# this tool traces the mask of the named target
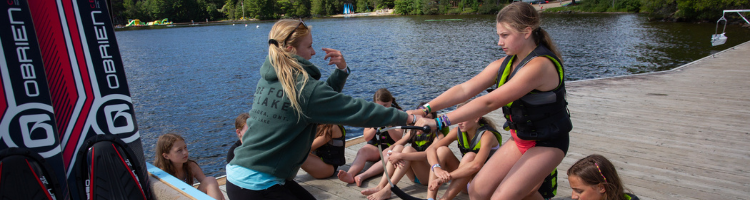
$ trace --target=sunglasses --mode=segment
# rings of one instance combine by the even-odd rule
[[[301,19],[303,18],[300,18],[300,22],[296,28],[291,31],[289,35],[285,38],[284,42],[284,46],[286,46],[287,42],[294,33],[300,26],[304,26],[306,29],[307,27],[303,20]]]

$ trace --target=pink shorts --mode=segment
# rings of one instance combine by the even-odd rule
[[[536,146],[536,141],[532,140],[523,140],[518,137],[515,130],[513,129],[510,130],[513,139],[515,140],[516,145],[521,153],[522,154],[523,154],[528,150],[531,148]]]

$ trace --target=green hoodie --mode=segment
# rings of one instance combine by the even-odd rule
[[[318,68],[304,58],[294,55],[298,62],[309,74],[310,78],[298,98],[303,116],[299,119],[288,98],[284,93],[275,71],[268,58],[260,69],[261,78],[258,82],[254,96],[252,108],[249,113],[251,117],[247,121],[248,129],[242,138],[243,144],[235,149],[235,158],[229,163],[289,180],[293,179],[306,158],[309,152],[316,133],[317,124],[337,124],[361,127],[377,127],[399,125],[406,125],[407,114],[394,108],[387,108],[375,103],[361,99],[356,99],[340,93],[349,74],[335,69],[326,82],[320,81],[321,74]],[[298,90],[301,85],[301,77],[298,77]]]

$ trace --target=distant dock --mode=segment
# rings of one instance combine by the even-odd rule
[[[666,71],[609,78],[567,82],[569,107],[574,125],[569,152],[558,168],[558,191],[555,199],[569,199],[571,192],[567,178],[566,171],[574,162],[590,154],[602,154],[614,163],[626,187],[643,199],[750,199],[750,41],[672,70]],[[379,176],[367,180],[361,188],[353,184],[346,184],[333,177],[323,180],[316,180],[301,170],[295,179],[318,199],[366,199],[359,191],[377,185]],[[398,185],[408,193],[421,198],[426,197],[426,188],[404,179]],[[349,162],[353,161],[357,151],[364,143],[349,140],[346,156]],[[505,122],[500,112],[494,111],[488,115],[497,123]],[[455,199],[468,199],[467,194],[461,194]],[[509,134],[503,131],[503,139],[508,140]],[[347,170],[349,165],[338,168]]]

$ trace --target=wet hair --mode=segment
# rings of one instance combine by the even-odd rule
[[[332,134],[333,130],[334,127],[338,128],[338,126],[331,124],[319,124],[317,128],[316,137],[324,136],[324,135],[328,138],[332,138]]]
[[[269,34],[269,54],[270,62],[274,69],[285,94],[290,101],[292,108],[296,111],[298,119],[303,115],[298,98],[298,95],[303,89],[309,79],[309,75],[302,67],[293,56],[296,55],[296,48],[293,48],[289,51],[285,50],[287,46],[297,47],[303,37],[311,33],[309,28],[303,25],[300,25],[300,21],[287,19],[277,21],[273,26]],[[299,90],[297,88],[297,76],[301,75],[301,82]],[[287,39],[286,39],[293,30],[295,32]]]
[[[483,124],[490,127],[491,128],[497,130],[496,127],[495,123],[487,117],[485,116],[483,116],[479,118],[478,124]],[[457,108],[459,108],[465,105],[471,101],[472,100],[468,100],[465,102],[461,103],[457,105]]]
[[[236,117],[235,122],[235,129],[241,130],[244,126],[245,125],[248,118],[250,117],[248,113],[243,113]]]
[[[185,141],[184,138],[177,134],[171,133],[166,133],[168,134],[161,135],[158,139],[155,151],[156,155],[155,157],[154,166],[155,166],[172,175],[177,177],[176,172],[177,171],[174,165],[170,160],[166,159],[163,155],[164,153],[169,154],[172,147],[175,142],[180,141]],[[188,177],[186,177],[186,183],[192,186],[193,182],[192,171],[190,170],[189,163],[195,161],[188,159],[188,162],[184,163],[182,167],[183,171],[187,173]]]
[[[396,99],[391,93],[390,91],[389,91],[385,88],[379,88],[375,93],[373,97],[373,101],[390,102],[392,102],[392,107],[394,107],[400,110],[402,110],[402,108],[397,104]]]
[[[541,21],[538,11],[532,6],[527,3],[519,2],[515,2],[503,8],[498,14],[496,18],[496,23],[504,23],[519,32],[522,32],[525,28],[530,27],[532,30],[532,37],[534,40],[536,45],[542,44],[548,48],[560,59],[562,59],[562,57],[556,46],[547,32],[540,27]]]
[[[604,198],[608,200],[624,200],[624,189],[615,167],[608,159],[601,155],[596,154],[592,154],[578,161],[568,169],[567,174],[569,176],[577,176],[587,185],[595,186],[594,185],[602,184],[605,188]]]

